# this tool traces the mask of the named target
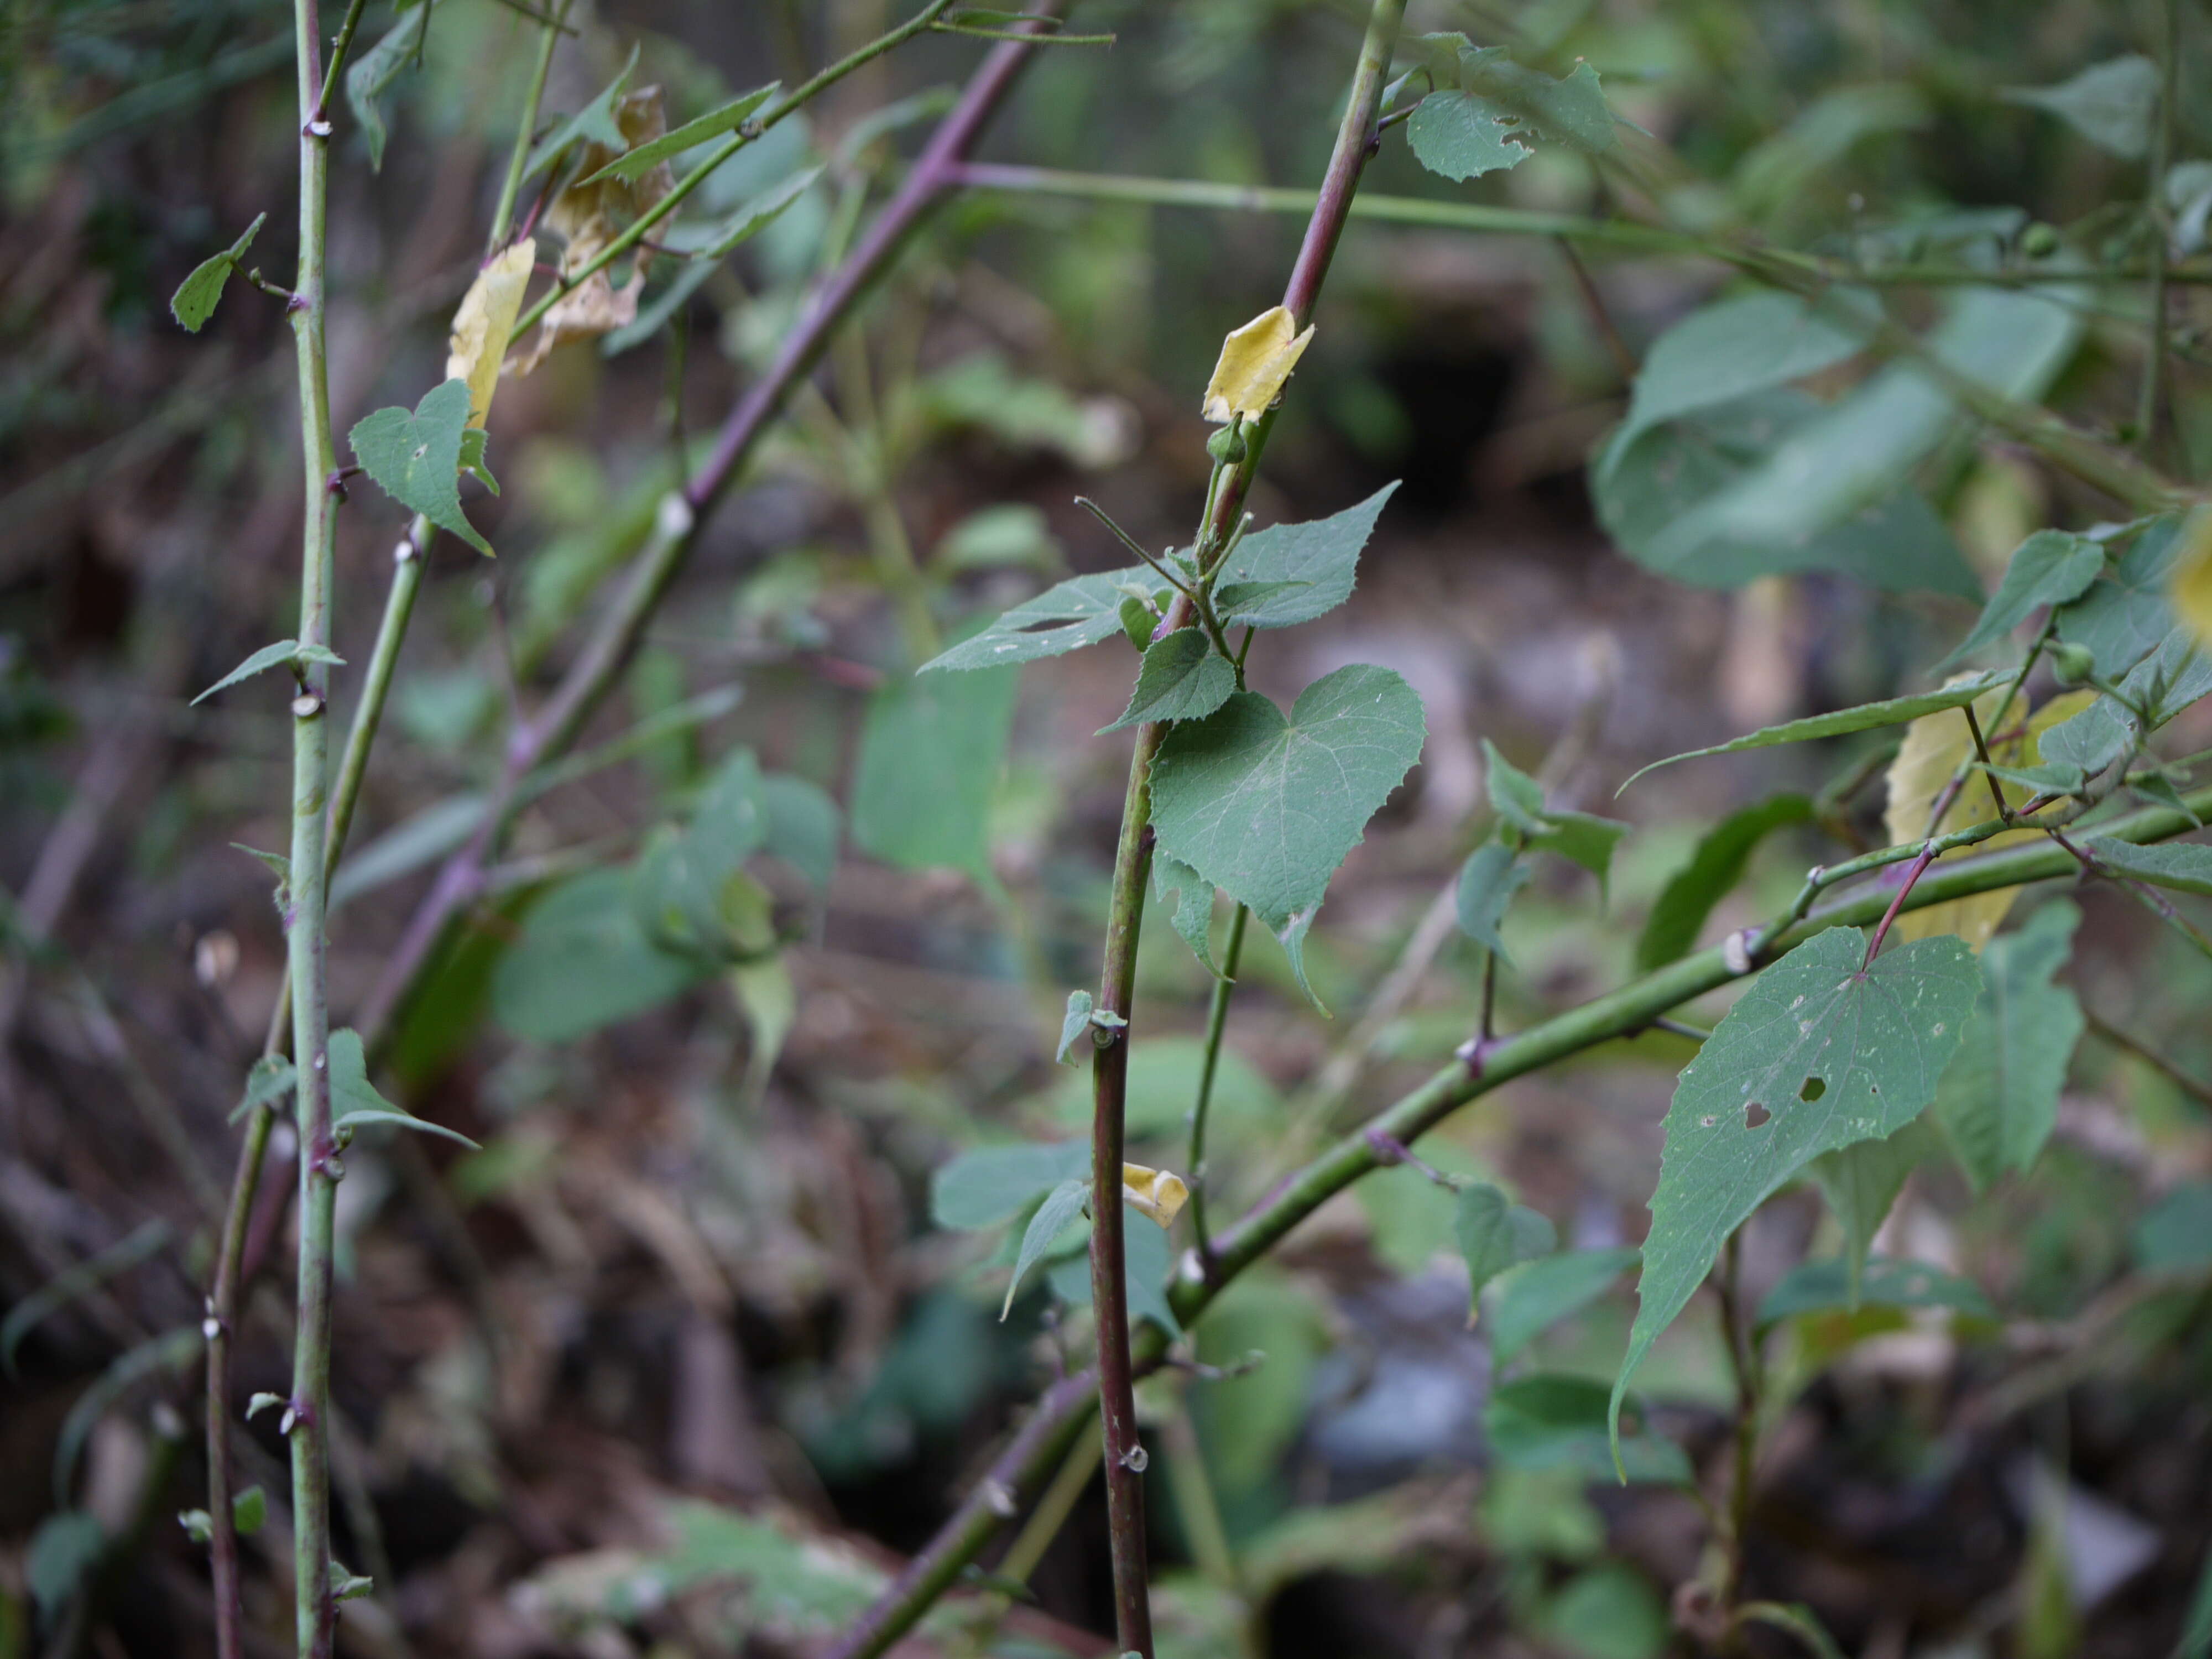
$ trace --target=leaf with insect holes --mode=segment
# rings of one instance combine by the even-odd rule
[[[1315,334],[1313,325],[1298,333],[1291,312],[1278,304],[1226,335],[1202,402],[1203,418],[1212,423],[1227,423],[1238,416],[1257,420],[1275,400]]]
[[[1499,931],[1504,915],[1514,896],[1530,878],[1530,870],[1521,862],[1515,849],[1499,842],[1490,842],[1476,850],[1463,865],[1455,890],[1455,914],[1461,930],[1504,962],[1511,962]]]
[[[2160,96],[2160,76],[2157,66],[2150,58],[2132,53],[2089,66],[2062,83],[2046,87],[2004,88],[2000,94],[2006,101],[2037,108],[2060,118],[2092,143],[2124,159],[2138,160],[2146,155]]]
[[[931,1181],[930,1215],[936,1226],[954,1230],[975,1231],[994,1226],[1018,1214],[1027,1205],[1062,1182],[1084,1176],[1091,1166],[1088,1138],[1060,1143],[1023,1143],[981,1148],[957,1156],[937,1170]]]
[[[1418,760],[1425,735],[1421,701],[1401,677],[1386,668],[1354,665],[1322,678],[1302,692],[1287,720],[1271,701],[1254,692],[1239,692],[1207,720],[1176,725],[1162,743],[1152,772],[1152,815],[1158,849],[1248,906],[1283,944],[1302,988],[1310,999],[1301,946],[1334,870],[1363,837],[1365,825]]]
[[[1636,964],[1639,971],[1649,972],[1680,958],[1695,947],[1698,934],[1716,904],[1736,885],[1757,846],[1775,830],[1812,820],[1813,802],[1800,793],[1780,794],[1733,813],[1701,838],[1688,860],[1669,879],[1652,907],[1638,944]]]
[[[728,132],[734,131],[781,88],[781,82],[771,82],[621,155],[580,182],[586,186],[610,177],[634,182],[656,165]]]
[[[1155,577],[1148,568],[1136,567],[1070,579],[1004,613],[982,629],[923,665],[921,673],[943,670],[983,670],[1024,663],[1097,644],[1121,632],[1123,584],[1139,583],[1149,589]]]
[[[2058,898],[2040,908],[2020,930],[1991,939],[1982,955],[1983,990],[1960,1049],[1942,1078],[1934,1116],[1977,1193],[2008,1169],[2024,1170],[2032,1165],[2056,1125],[2060,1092],[2086,1021],[2075,994],[2054,978],[2067,963],[2081,912],[2071,902]]]
[[[1248,585],[1270,584],[1265,588],[1253,587],[1222,616],[1224,626],[1247,626],[1264,629],[1290,627],[1314,620],[1346,602],[1353,590],[1359,556],[1382,510],[1398,486],[1395,480],[1358,503],[1322,520],[1273,526],[1250,533],[1237,544],[1216,575],[1216,595]]]
[[[1622,792],[1649,772],[1683,761],[1786,744],[1840,736],[1886,726],[1905,724],[1928,714],[1956,708],[2005,684],[2008,677],[1998,672],[1962,676],[1937,690],[1893,698],[1779,724],[1717,745],[1672,756],[1640,769],[1620,787]]]
[[[481,1150],[474,1141],[447,1127],[412,1115],[382,1097],[368,1078],[362,1037],[350,1028],[331,1031],[326,1048],[334,1131],[368,1124],[388,1124],[443,1136],[473,1150]]]
[[[1034,1214],[1022,1237],[1015,1267],[1002,1304],[1000,1319],[1003,1322],[1010,1312],[1018,1290],[1031,1266],[1048,1253],[1060,1235],[1083,1213],[1090,1184],[1086,1178],[1069,1177],[1052,1188]]]
[[[380,100],[404,69],[420,58],[427,33],[432,0],[416,0],[416,3],[403,8],[398,22],[373,46],[359,56],[346,73],[346,100],[362,129],[368,150],[373,172],[379,172],[388,135]]]
[[[1550,1219],[1535,1210],[1512,1203],[1501,1188],[1479,1182],[1462,1189],[1456,1198],[1453,1233],[1468,1263],[1473,1305],[1479,1309],[1482,1290],[1495,1276],[1521,1263],[1549,1255],[1557,1248],[1557,1232]]]
[[[2106,568],[2105,550],[2100,544],[2069,532],[2046,529],[2033,533],[2014,551],[2000,583],[1967,637],[1937,665],[1939,672],[2006,637],[2039,607],[2063,605],[2082,596]]]
[[[396,406],[378,410],[355,424],[348,439],[363,470],[391,497],[490,557],[493,549],[464,516],[458,491],[464,433],[471,414],[469,383],[452,378],[424,395],[413,412]]]
[[[293,639],[277,641],[256,651],[228,674],[191,700],[194,706],[221,691],[282,664],[319,664],[334,666],[344,666],[344,660],[325,647],[316,645],[303,646]]]
[[[1102,735],[1139,724],[1200,719],[1218,710],[1236,690],[1236,667],[1217,652],[1203,629],[1186,627],[1148,646],[1127,708],[1116,720],[1096,734]]]
[[[198,333],[216,309],[231,275],[238,266],[268,216],[265,212],[259,214],[230,247],[208,258],[192,270],[177,289],[169,302],[175,320],[189,332]]]
[[[1890,951],[1863,968],[1866,943],[1858,929],[1837,926],[1800,945],[1764,972],[1725,1017],[1680,1077],[1666,1121],[1661,1175],[1651,1203],[1637,1314],[1613,1393],[1614,1413],[1638,1364],[1704,1280],[1727,1237],[1763,1201],[1821,1153],[1893,1133],[1929,1106],[1980,994],[1979,964],[1956,938],[1928,939]]]

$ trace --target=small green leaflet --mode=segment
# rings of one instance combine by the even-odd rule
[[[1522,1472],[1563,1471],[1595,1480],[1613,1472],[1613,1456],[1608,1449],[1607,1389],[1603,1382],[1567,1375],[1538,1374],[1497,1386],[1483,1410],[1485,1434],[1496,1461],[1502,1467]],[[1689,1460],[1680,1446],[1648,1428],[1642,1410],[1632,1407],[1620,1447],[1625,1477],[1629,1482],[1688,1485],[1693,1477]]]
[[[1248,906],[1283,944],[1302,988],[1308,994],[1301,945],[1334,870],[1363,837],[1365,825],[1418,760],[1425,734],[1420,700],[1401,678],[1386,668],[1354,665],[1326,676],[1302,692],[1288,720],[1262,695],[1241,691],[1205,720],[1179,724],[1164,739],[1152,771],[1152,814],[1158,850]]]
[[[267,1514],[267,1500],[264,1489],[257,1484],[235,1495],[233,1501],[234,1528],[240,1536],[253,1536],[265,1523]]]
[[[2143,847],[2104,836],[2088,838],[2083,847],[2100,865],[2118,875],[2166,888],[2200,895],[2212,895],[2212,846],[2197,843],[2169,843]]]
[[[1639,971],[1649,972],[1680,958],[1691,951],[1713,908],[1740,880],[1753,850],[1771,832],[1813,818],[1813,803],[1802,794],[1784,793],[1741,810],[1724,819],[1700,840],[1688,861],[1671,877],[1653,906],[1638,941],[1636,962]]]
[[[939,1227],[961,1231],[981,1231],[1010,1219],[1060,1182],[1087,1175],[1091,1164],[1089,1140],[1076,1139],[1060,1143],[1023,1143],[981,1148],[957,1157],[935,1170],[931,1185],[931,1218]]]
[[[1232,614],[1224,614],[1224,624],[1267,629],[1289,627],[1314,620],[1346,602],[1354,588],[1359,556],[1382,510],[1399,484],[1394,481],[1358,503],[1322,520],[1272,526],[1249,534],[1239,542],[1215,574],[1216,593],[1247,586],[1248,596],[1239,598]]]
[[[773,81],[624,154],[582,180],[579,187],[588,186],[611,177],[634,182],[657,164],[741,126],[781,85]]]
[[[2100,544],[2069,532],[2043,529],[2028,537],[2014,553],[2000,583],[1968,636],[1937,667],[1937,672],[2002,639],[2040,607],[2063,605],[2082,596],[2105,568],[2105,550]]]
[[[1666,1121],[1662,1169],[1644,1250],[1638,1310],[1613,1397],[1615,1414],[1636,1367],[1703,1281],[1726,1237],[1756,1206],[1821,1153],[1894,1133],[1929,1106],[1980,993],[1979,963],[1964,941],[1948,935],[1916,941],[1886,953],[1863,969],[1865,942],[1857,928],[1832,927],[1799,946],[1766,970],[1728,1013],[1681,1076]]]
[[[2144,56],[2130,54],[2087,67],[2063,82],[2049,87],[2006,88],[1999,94],[2008,102],[2040,109],[2060,118],[2095,144],[2124,159],[2138,160],[2146,155],[2159,97],[2159,73],[2156,64]]]
[[[1468,1266],[1472,1303],[1478,1310],[1483,1288],[1497,1275],[1523,1262],[1550,1255],[1557,1247],[1557,1232],[1550,1219],[1537,1211],[1512,1203],[1499,1188],[1479,1182],[1462,1189],[1457,1196],[1454,1218],[1454,1234]]]
[[[1979,1288],[1970,1281],[1925,1263],[1894,1258],[1875,1258],[1867,1261],[1854,1293],[1847,1263],[1839,1259],[1807,1262],[1792,1270],[1768,1294],[1759,1308],[1756,1322],[1761,1328],[1802,1314],[1845,1310],[1858,1306],[1905,1308],[1944,1308],[1994,1323],[1998,1315]]]
[[[1147,647],[1127,705],[1121,715],[1097,736],[1143,723],[1200,719],[1219,708],[1236,690],[1237,678],[1234,665],[1219,655],[1201,628],[1181,629]]]
[[[1430,71],[1434,88],[1418,106],[1408,125],[1408,143],[1425,167],[1443,177],[1462,180],[1516,165],[1534,152],[1528,141],[1530,130],[1548,141],[1601,153],[1615,143],[1613,117],[1605,102],[1596,72],[1585,63],[1561,81],[1513,63],[1501,47],[1474,48],[1462,33],[1417,36],[1407,44]]]
[[[464,436],[471,408],[467,382],[456,377],[427,392],[412,413],[396,405],[374,411],[353,426],[348,439],[364,471],[391,497],[490,557],[493,550],[464,515],[457,490]]]
[[[1002,1304],[1000,1319],[1003,1322],[1010,1312],[1017,1292],[1030,1267],[1048,1252],[1060,1235],[1083,1213],[1090,1184],[1086,1177],[1069,1177],[1052,1188],[1028,1224],[1020,1243],[1017,1261]]]
[[[2008,1170],[2025,1170],[2033,1163],[2056,1124],[2059,1098],[2071,1057],[2085,1026],[2084,1017],[2072,989],[2055,982],[2055,975],[2066,965],[2081,913],[2072,902],[2056,898],[2034,912],[2024,927],[1991,939],[1981,956],[1982,993],[1959,1050],[1942,1077],[1934,1116],[1977,1193]]]
[[[1532,849],[1556,853],[1590,871],[1599,880],[1602,897],[1608,884],[1610,862],[1614,847],[1629,826],[1585,813],[1547,809],[1538,782],[1508,763],[1486,738],[1483,745],[1486,784],[1492,806],[1508,828],[1503,839]]]
[[[1863,1267],[1873,1240],[1907,1180],[1929,1148],[1923,1123],[1917,1120],[1885,1139],[1865,1140],[1814,1158],[1809,1170],[1844,1235],[1844,1254],[1854,1308]]]
[[[1855,313],[1872,303],[1860,290],[1838,289],[1826,294],[1823,306],[1795,295],[1765,291],[1727,299],[1703,307],[1674,325],[1652,343],[1638,374],[1627,417],[1607,445],[1606,454],[1617,460],[1643,433],[1661,422],[1802,379],[1844,361],[1864,348],[1863,331],[1845,325],[1832,312],[1844,307]]]
[[[1141,566],[1070,579],[1006,612],[978,633],[933,659],[918,672],[988,669],[1030,662],[1099,643],[1120,632],[1123,583],[1152,584],[1154,574]]]
[[[257,217],[229,248],[211,256],[191,272],[173,295],[169,307],[176,321],[189,332],[198,333],[216,309],[232,272],[238,266],[268,216],[264,211]]]
[[[292,1091],[295,1081],[295,1069],[290,1061],[278,1055],[266,1054],[258,1058],[250,1068],[242,1096],[229,1115],[229,1121],[234,1121],[257,1107],[273,1103]]]
[[[1514,896],[1530,878],[1529,869],[1520,861],[1515,849],[1498,842],[1490,842],[1476,850],[1463,865],[1456,889],[1456,918],[1462,931],[1504,962],[1511,962],[1499,931],[1505,913]]]
[[[714,239],[706,247],[692,253],[680,274],[642,307],[632,321],[606,335],[601,344],[602,356],[614,356],[652,337],[713,275],[726,257],[775,221],[815,183],[823,169],[818,166],[799,171],[741,207],[713,232]]]
[[[373,171],[379,171],[388,135],[380,100],[408,63],[420,56],[427,34],[432,0],[421,0],[404,9],[396,25],[349,68],[346,76],[346,97],[366,139]]]
[[[475,1141],[445,1126],[412,1115],[382,1097],[368,1079],[362,1042],[358,1033],[349,1028],[331,1031],[326,1048],[334,1130],[345,1130],[366,1124],[388,1124],[443,1136],[474,1150],[482,1150]]]
[[[902,869],[953,868],[990,885],[988,812],[1002,769],[1018,684],[1018,673],[1000,672],[951,677],[924,676],[887,680],[872,698],[864,725],[850,799],[852,836],[856,844],[869,854]]]
[[[581,141],[597,144],[611,152],[623,152],[628,142],[620,127],[617,112],[637,64],[640,48],[635,45],[624,66],[606,87],[580,110],[562,122],[533,147],[525,164],[523,177],[526,181],[563,155],[570,146]]]
[[[1937,690],[1893,698],[1780,724],[1723,744],[1674,756],[1644,767],[1620,787],[1623,791],[1649,772],[1686,760],[1847,734],[1885,726],[1907,723],[1923,715],[1960,707],[2008,682],[2009,675],[1989,672],[1962,678]]]
[[[1077,1044],[1088,1035],[1091,1028],[1094,1000],[1089,990],[1077,989],[1069,993],[1059,1043],[1055,1057],[1059,1064],[1075,1065],[1090,1057],[1087,1054],[1073,1059]]]
[[[1504,1367],[1547,1329],[1583,1310],[1607,1292],[1624,1273],[1637,1264],[1640,1253],[1633,1247],[1572,1251],[1543,1257],[1510,1271],[1499,1279],[1487,1316],[1492,1364]]]
[[[1211,955],[1210,934],[1216,889],[1188,866],[1156,851],[1152,862],[1152,877],[1155,896],[1163,905],[1173,901],[1170,923],[1208,972],[1218,978],[1222,976]]]
[[[277,641],[256,651],[228,674],[191,700],[194,706],[221,691],[282,664],[343,666],[345,662],[325,647],[318,645],[302,646],[297,641],[288,639]]]

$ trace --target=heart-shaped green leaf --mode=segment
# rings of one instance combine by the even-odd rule
[[[1419,698],[1400,676],[1388,669],[1362,665],[1340,669],[1305,689],[1287,720],[1270,701],[1256,693],[1239,692],[1207,720],[1177,725],[1164,740],[1152,772],[1152,813],[1158,850],[1248,906],[1281,940],[1308,996],[1301,945],[1334,870],[1363,836],[1364,827],[1419,757],[1425,724]]]
[[[493,549],[464,516],[457,489],[471,400],[466,381],[455,378],[427,392],[412,413],[396,406],[376,410],[356,424],[349,434],[351,446],[364,471],[388,495],[489,556]]]

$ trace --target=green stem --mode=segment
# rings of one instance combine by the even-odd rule
[[[1070,1447],[1054,1480],[1039,1498],[1029,1519],[998,1565],[997,1577],[1025,1585],[1087,1487],[1101,1460],[1101,1445],[1097,1439],[1083,1436]]]
[[[2146,456],[2154,454],[2164,398],[2168,300],[2168,264],[2172,249],[2172,218],[2164,183],[2171,159],[2179,68],[2179,0],[2166,0],[2162,9],[2161,78],[2148,167],[2148,210],[2156,243],[2152,262],[2145,368],[2140,388],[2136,435],[2137,447]]]
[[[507,240],[551,63],[570,0],[557,0],[542,29],[538,52],[487,241],[486,259],[497,252]],[[427,548],[427,540],[417,537],[417,545]]]
[[[918,33],[925,32],[952,0],[930,0],[914,18],[871,41],[826,69],[718,144],[704,161],[676,183],[672,189],[584,264],[565,274],[518,319],[514,332],[519,337],[569,291],[633,248],[726,161],[838,81]],[[998,38],[1019,42],[1015,50],[1023,51],[1035,41],[1027,33]]]
[[[1644,975],[1626,986],[1496,1042],[1481,1054],[1480,1069],[1457,1060],[1277,1186],[1228,1236],[1205,1283],[1178,1281],[1169,1293],[1178,1320],[1188,1329],[1235,1277],[1262,1257],[1301,1221],[1367,1172],[1396,1160],[1393,1147],[1407,1146],[1464,1104],[1510,1081],[1651,1027],[1675,1009],[1757,969],[1732,965],[1729,946],[1717,945]],[[1041,1483],[1084,1425],[1095,1402],[1092,1375],[1087,1371],[1056,1382],[935,1538],[831,1651],[832,1659],[873,1659],[913,1626],[990,1540],[1018,1496]],[[2075,866],[2063,849],[2046,841],[1942,866],[1917,884],[1905,908],[1912,909],[2070,873]],[[2184,797],[2188,811],[2150,807],[2108,823],[2103,833],[2140,844],[2188,833],[2212,807],[2212,787]],[[1878,889],[1846,896],[1804,921],[1802,910],[1765,931],[1778,944],[1799,942],[1827,926],[1865,926],[1881,915],[1887,896]],[[1166,1346],[1149,1326],[1134,1358],[1138,1370],[1155,1364]],[[1920,848],[1895,849],[1909,859]]]
[[[332,1128],[329,1071],[325,915],[329,754],[329,671],[322,663],[307,663],[291,709],[294,725],[293,821],[286,929],[293,996],[299,1159],[299,1243],[293,1388],[286,1414],[292,1455],[296,1645],[301,1659],[331,1659],[336,1612],[330,1590],[329,1386],[335,1189],[339,1170]],[[297,348],[305,501],[298,639],[303,647],[330,647],[337,492],[325,341],[325,281],[329,123],[320,118],[315,0],[295,0],[301,129],[299,260],[291,315]]]
[[[1191,1209],[1196,1251],[1202,1269],[1210,1258],[1210,1242],[1206,1219],[1206,1139],[1208,1118],[1231,998],[1233,992],[1249,915],[1249,908],[1240,903],[1236,907],[1224,955],[1222,970],[1212,988],[1197,1097],[1191,1117],[1188,1166]]]

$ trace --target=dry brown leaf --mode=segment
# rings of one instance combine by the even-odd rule
[[[1937,797],[1958,766],[1972,750],[1972,733],[1962,711],[1953,708],[1911,721],[1887,775],[1890,799],[1885,823],[1892,845],[1916,844],[1929,835],[1929,817]],[[1955,933],[1978,953],[2002,924],[2018,895],[2018,888],[2006,888],[1899,915],[1893,929],[1903,941]],[[2098,694],[2087,689],[2065,693],[2045,703],[2024,722],[2008,718],[2006,731],[1992,732],[1988,726],[2006,696],[2001,687],[1976,700],[1973,708],[1996,763],[2014,768],[2039,765],[2040,734],[2087,707]],[[1990,820],[1997,815],[1986,781],[1971,777],[1937,827],[1936,834],[1947,834]],[[1943,855],[1962,857],[2033,839],[2040,832],[2024,830],[2002,831],[1983,842]],[[2031,797],[2027,788],[2007,782],[2002,786],[2008,806],[2017,811]]]
[[[611,175],[584,185],[572,185],[557,197],[544,216],[547,226],[567,240],[557,270],[563,279],[586,265],[613,241],[624,226],[659,202],[673,186],[672,173],[665,161],[634,181]],[[514,373],[526,375],[564,340],[599,337],[635,319],[651,251],[640,247],[632,262],[629,281],[617,290],[605,268],[592,274],[550,307],[528,351],[515,363]],[[586,180],[623,153],[664,136],[665,125],[659,87],[648,85],[624,96],[616,112],[626,143],[618,151],[594,143],[583,146],[573,177]]]
[[[483,268],[457,310],[450,337],[447,377],[463,379],[470,387],[470,426],[484,428],[507,349],[535,260],[535,239],[526,236]]]

